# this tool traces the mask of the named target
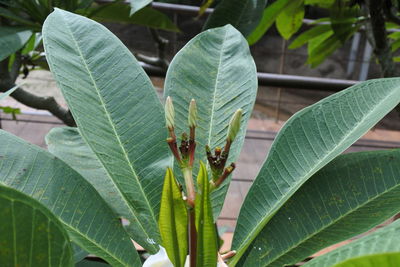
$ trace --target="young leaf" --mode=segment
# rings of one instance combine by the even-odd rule
[[[10,55],[22,48],[32,35],[32,31],[26,28],[18,27],[9,27],[1,26],[0,29],[0,61],[1,61]]]
[[[244,37],[250,34],[258,24],[261,19],[263,10],[268,0],[222,0],[216,7],[214,11],[208,18],[203,28],[203,30],[224,26],[230,24],[243,34]]]
[[[216,228],[214,224],[212,207],[210,197],[210,185],[207,170],[204,164],[200,161],[200,169],[197,178],[198,188],[198,192],[196,198],[195,204],[195,208],[197,235],[197,266],[216,266],[217,262],[218,243],[219,241],[217,237]]]
[[[317,67],[320,64],[329,56],[335,52],[338,48],[342,46],[342,42],[338,39],[336,35],[332,34],[326,39],[321,42],[316,46],[312,49],[309,50],[311,51],[309,54],[307,60],[307,64],[308,64],[313,68]],[[328,35],[328,31],[326,34]]]
[[[183,267],[185,264],[187,254],[188,234],[187,230],[188,218],[186,204],[182,198],[182,194],[171,169],[167,168],[163,189],[160,209],[159,222],[160,233],[162,238],[162,244],[165,249],[170,260],[175,267]]]
[[[394,253],[398,255],[393,259],[397,259],[400,252],[400,219],[391,224],[374,232],[375,233],[370,234],[323,255],[319,256],[305,264],[302,266],[309,267],[328,267],[332,266],[343,267],[351,267],[349,266],[359,267],[356,265],[336,265],[337,263],[357,257],[369,256],[373,257],[374,255],[379,254]],[[359,265],[362,266],[376,266],[383,267],[386,265]],[[395,265],[387,265],[387,267],[392,266],[397,266],[399,261],[395,261]]]
[[[295,49],[300,47],[316,37],[320,36],[322,34],[327,32],[332,31],[331,26],[326,24],[322,24],[324,25],[317,25],[299,35],[289,46],[289,49]]]
[[[256,28],[246,37],[250,45],[251,45],[257,42],[267,31],[273,24],[278,16],[286,7],[288,5],[291,3],[291,0],[277,0],[277,1],[273,3],[266,8],[264,9],[261,20],[260,21]]]
[[[395,150],[373,151],[346,154],[338,157],[324,167],[309,179],[275,215],[254,240],[242,258],[239,265],[244,266],[278,266],[293,265],[319,250],[367,231],[397,213],[400,209],[400,165],[400,149]]]
[[[68,232],[71,240],[89,252],[102,258],[116,266],[135,266],[141,262],[129,237],[116,216],[92,186],[81,177],[76,171],[50,153],[26,142],[0,129],[0,183],[13,188],[36,199],[58,217]]]
[[[358,26],[345,29],[347,30],[340,33],[334,32],[332,34],[328,34],[331,32],[327,32],[320,35],[320,37],[324,36],[330,36],[326,39],[320,38],[320,42],[314,43],[314,46],[309,49],[309,55],[307,61],[307,63],[311,65],[311,67],[316,67],[335,51],[342,46],[344,41],[350,38],[358,30]],[[314,39],[311,41],[318,40],[318,37]]]
[[[280,131],[272,145],[268,156],[247,195],[240,212],[233,241],[233,248],[238,251],[231,264],[234,266],[259,233],[275,214],[289,199],[311,176],[350,146],[354,142],[363,135],[400,102],[400,78],[372,80],[358,84],[324,99],[313,105],[304,109],[293,116]]]
[[[196,162],[193,166],[198,166],[198,160],[207,161],[204,146],[208,145],[212,148],[224,146],[228,129],[229,120],[236,110],[240,108],[244,111],[241,123],[241,128],[231,148],[228,161],[228,165],[237,159],[244,140],[247,122],[254,104],[257,88],[256,68],[246,41],[240,33],[230,25],[223,27],[205,31],[194,38],[175,56],[168,70],[165,85],[165,96],[171,96],[174,102],[176,114],[175,119],[176,130],[178,137],[183,132],[188,130],[187,124],[188,108],[191,99],[195,99],[197,104],[198,118],[196,134]],[[218,217],[229,183],[225,183],[220,187],[212,192],[212,196],[214,208],[214,218]]]
[[[0,266],[73,266],[72,250],[68,235],[60,221],[47,209],[36,200],[11,188],[0,185],[0,212],[1,216],[0,223],[0,242],[1,246],[0,253]]]
[[[95,154],[85,142],[79,133],[78,129],[74,127],[64,127],[62,128],[53,128],[46,136],[46,143],[50,152],[65,162],[75,170],[94,187],[97,191],[118,216],[131,221],[136,220],[132,215],[131,207],[127,204],[119,190]],[[138,230],[135,224],[130,224],[124,227],[131,237],[137,242],[144,247],[148,247],[147,236],[143,232]]]
[[[159,129],[164,129],[164,116],[163,109],[150,80],[131,53],[114,35],[103,26],[89,19],[57,9],[47,19],[43,28],[44,45],[50,68],[71,110],[83,138],[100,161],[125,204],[129,209],[129,218],[130,224],[142,238],[137,241],[152,253],[156,253],[159,248],[160,237],[157,224],[163,177],[166,166],[171,160],[168,148],[165,144],[165,132]]]
[[[276,20],[276,25],[278,30],[282,37],[288,40],[292,35],[298,31],[303,23],[303,20],[305,12],[304,8],[303,1],[299,0],[294,0],[284,8],[277,17]]]

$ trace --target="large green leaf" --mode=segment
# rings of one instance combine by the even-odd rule
[[[50,153],[26,142],[4,131],[0,131],[0,183],[13,188],[36,199],[58,217],[67,230],[72,241],[89,252],[103,258],[115,266],[136,266],[140,264],[140,260],[131,241],[116,216],[92,186],[87,182],[73,169]]]
[[[217,6],[212,14],[208,18],[204,26],[204,30],[207,29],[223,26],[230,24],[240,31],[245,37],[250,34],[258,24],[261,19],[264,8],[268,0],[222,0]]]
[[[302,266],[309,267],[325,267],[336,266],[336,264],[349,259],[363,256],[387,253],[400,253],[400,219],[391,224],[378,230],[373,233],[359,239],[316,258]],[[386,265],[361,265],[364,266],[384,267]],[[394,265],[387,265],[391,267],[398,266],[399,261]],[[350,266],[348,265],[337,265],[341,267]],[[349,265],[355,267],[358,265]]]
[[[163,189],[160,212],[159,221],[160,232],[162,237],[162,244],[165,249],[170,260],[175,267],[183,267],[185,264],[188,246],[188,218],[186,205],[182,197],[181,191],[170,168],[168,168],[166,174]]]
[[[301,261],[310,255],[324,248],[364,232],[368,230],[397,213],[400,209],[400,150],[388,150],[386,151],[360,152],[343,155],[336,158],[309,179],[290,199],[277,213],[258,235],[240,261],[241,266],[276,266],[291,265]]]
[[[105,22],[115,22],[122,23],[135,24],[149,27],[153,28],[177,32],[179,31],[178,27],[174,24],[168,16],[161,12],[155,9],[148,7],[143,8],[131,16],[130,13],[130,7],[125,4],[121,3],[115,3],[94,13],[93,18],[98,21]]]
[[[131,15],[143,8],[147,5],[151,3],[154,0],[129,0],[131,8],[131,12],[130,13]]]
[[[313,105],[302,110],[289,119],[278,134],[271,147],[269,154],[243,203],[238,220],[233,241],[233,248],[239,252],[232,262],[236,263],[264,227],[278,211],[300,187],[303,183],[325,165],[341,153],[364,134],[400,102],[400,78],[372,80],[358,84],[324,99]]]
[[[73,266],[73,261],[71,245],[67,233],[58,219],[47,209],[37,201],[11,188],[0,185],[0,212],[2,217],[0,220],[0,242],[1,246],[0,253],[0,266]]]
[[[195,214],[197,233],[197,249],[196,260],[197,266],[216,266],[217,264],[218,241],[217,236],[216,229],[213,218],[213,214],[210,196],[210,185],[207,170],[205,165],[200,161],[200,169],[197,178],[198,191],[196,196],[195,205]]]
[[[400,261],[400,252],[396,252],[394,253],[386,253],[376,254],[352,258],[336,265],[333,267],[364,267],[368,266],[372,267],[376,266],[377,267],[393,267],[399,265]]]
[[[229,25],[224,27],[206,31],[200,34],[190,41],[175,57],[168,70],[165,85],[165,96],[172,96],[176,113],[175,124],[178,137],[183,132],[188,131],[187,118],[189,102],[192,98],[196,99],[199,119],[196,134],[196,174],[199,160],[206,161],[205,144],[212,148],[224,146],[230,118],[238,108],[243,109],[242,127],[233,143],[227,164],[237,159],[244,140],[247,122],[251,114],[257,92],[257,80],[255,64],[250,54],[247,42],[236,29]],[[215,218],[219,215],[229,183],[229,180],[212,193],[214,213]]]
[[[134,230],[134,239],[152,253],[157,252],[160,239],[156,219],[158,215],[163,178],[166,166],[170,161],[169,150],[165,143],[164,118],[162,106],[148,77],[128,49],[109,31],[102,25],[83,17],[57,9],[46,20],[43,30],[44,42],[47,58],[52,72],[66,99],[84,140],[99,159],[115,187],[128,210],[124,217],[130,221],[130,225]]]
[[[10,55],[22,48],[27,41],[28,41],[32,34],[32,31],[29,30],[25,28],[17,27],[7,27],[4,26],[0,27],[0,61],[1,61]]]
[[[65,127],[61,128],[54,128],[46,135],[46,141],[49,151],[65,162],[79,173],[92,185],[118,216],[127,218],[131,212],[129,207],[123,197],[119,192],[118,188],[112,180],[103,166],[91,149],[84,141],[79,133],[78,129],[73,127]],[[133,238],[137,237],[136,228],[129,224],[126,229]]]
[[[259,23],[247,37],[247,39],[250,45],[251,45],[257,42],[267,31],[273,24],[279,15],[291,2],[291,0],[277,0],[277,1],[273,3],[266,8],[264,10],[261,18]]]

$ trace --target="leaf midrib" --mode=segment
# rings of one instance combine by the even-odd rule
[[[341,217],[331,221],[330,223],[321,228],[320,227],[320,231],[316,232],[304,239],[288,248],[285,252],[280,254],[267,263],[266,266],[273,263],[281,257],[291,252],[293,248],[297,247],[311,239],[317,235],[323,232],[328,228],[335,225],[338,221],[340,221],[344,219],[349,215],[370,204],[381,197],[392,191],[397,189],[400,185],[400,184],[395,185],[397,186],[392,187],[381,192],[380,194],[368,199],[369,200],[365,202],[361,205],[356,205],[353,209],[349,209],[349,211],[345,213]],[[263,258],[267,255],[264,256],[260,258]]]
[[[217,72],[218,70],[217,75],[215,80],[213,96],[211,108],[211,114],[209,130],[209,134],[207,142],[207,143],[210,147],[211,143],[212,131],[214,124],[214,118],[216,102],[216,95],[219,82],[219,76],[221,72],[220,67],[222,64],[222,55],[224,54],[224,50],[227,33],[228,30],[225,30],[224,36],[222,40],[222,45],[220,51],[221,51],[219,57],[218,65],[216,66]]]
[[[240,258],[244,255],[243,254],[247,249],[252,241],[255,240],[257,234],[261,232],[262,229],[278,211],[287,201],[293,194],[296,191],[301,187],[302,181],[309,178],[318,171],[319,165],[326,160],[329,156],[333,154],[333,152],[327,154],[315,165],[316,167],[312,169],[308,172],[308,175],[304,175],[299,181],[292,189],[287,192],[286,196],[281,199],[281,201],[277,202],[273,209],[270,209],[271,212],[270,215],[261,220],[254,229],[248,233],[247,237],[240,243],[245,244],[237,249],[237,255],[241,257],[233,258],[233,261],[231,262],[232,266],[235,266]],[[379,104],[384,102],[392,96],[394,89],[392,89],[390,94],[374,105],[374,106],[370,111],[367,116],[364,116],[362,120],[361,120],[345,135],[343,137],[340,141],[336,146],[337,147],[342,144],[344,140],[345,140],[352,134],[353,134],[360,124],[362,124],[369,116],[369,115],[374,113],[376,109],[380,106]],[[310,110],[308,107],[304,112],[305,112]],[[274,145],[270,148],[272,149],[275,147]],[[282,203],[281,206],[277,204]]]
[[[153,219],[155,220],[155,216],[146,196],[136,173],[129,159],[126,151],[116,130],[112,120],[103,100],[99,92],[99,89],[87,64],[85,60],[79,45],[71,29],[67,23],[65,23],[66,27],[70,33],[73,41],[75,44],[78,51],[80,57],[87,71],[95,89],[105,113],[108,120],[117,139],[119,144],[122,149],[124,156],[127,161],[132,173],[136,180],[137,184],[143,195],[149,210]],[[106,169],[109,176],[111,180],[123,197],[124,201],[130,208],[131,206],[126,196],[115,181],[110,174],[110,172],[101,159],[99,160],[104,168]],[[136,218],[136,222],[147,236],[150,237],[147,233],[146,229],[143,226],[141,222],[135,214],[134,210],[131,208],[132,215]],[[86,142],[91,148],[95,152],[91,144],[83,134],[82,136]]]
[[[112,254],[109,253],[107,248],[105,248],[98,243],[93,240],[83,233],[78,230],[77,228],[73,228],[73,227],[69,225],[60,218],[60,221],[64,226],[67,230],[72,231],[78,234],[83,237],[84,237],[84,239],[91,242],[91,243],[96,245],[97,247],[102,248],[103,252],[104,252],[118,262],[123,266],[130,266],[125,264],[127,263],[121,261],[118,257],[116,257]],[[77,243],[76,241],[75,243]]]

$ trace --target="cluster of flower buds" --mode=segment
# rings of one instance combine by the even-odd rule
[[[242,110],[238,109],[234,114],[230,121],[225,145],[223,149],[216,147],[213,155],[210,148],[210,147],[206,145],[206,151],[207,157],[212,173],[212,184],[217,187],[233,172],[235,168],[235,164],[231,163],[228,167],[225,167],[229,154],[232,143],[236,137],[240,129],[241,120],[242,116]]]
[[[169,132],[169,137],[167,138],[167,142],[174,156],[179,164],[181,168],[193,167],[195,150],[196,146],[195,139],[195,132],[197,116],[197,110],[196,103],[194,99],[191,100],[189,107],[189,112],[188,121],[190,132],[189,136],[185,133],[182,134],[181,139],[181,143],[178,149],[178,147],[174,127],[174,121],[175,113],[171,97],[167,97],[165,107],[166,126]]]
[[[197,126],[197,110],[196,103],[194,99],[191,100],[189,107],[188,123],[190,132],[188,137],[187,133],[182,133],[180,146],[178,148],[174,127],[175,113],[171,97],[167,97],[165,107],[166,126],[169,132],[169,137],[167,138],[167,142],[175,158],[182,169],[188,168],[192,169],[193,165],[196,145],[195,138],[195,130]],[[212,174],[212,179],[211,183],[215,189],[217,187],[234,171],[236,165],[233,163],[226,167],[226,163],[228,159],[231,146],[239,131],[242,117],[242,110],[238,109],[231,118],[226,139],[226,143],[223,149],[216,147],[213,155],[210,148],[207,144],[206,149],[207,157]]]

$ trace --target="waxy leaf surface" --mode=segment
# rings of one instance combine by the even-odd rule
[[[115,214],[108,206],[95,189],[74,170],[65,163],[48,152],[24,141],[0,129],[0,183],[13,188],[36,199],[53,213],[62,222],[72,241],[90,253],[99,256],[115,266],[137,266],[141,263],[138,255],[128,235]]]
[[[341,153],[363,135],[399,103],[400,99],[400,78],[372,80],[358,84],[324,99],[313,105],[302,110],[289,119],[278,134],[270,149],[269,153],[258,175],[248,193],[241,209],[233,241],[233,248],[239,252],[232,261],[233,266],[274,215],[307,180],[320,169]]]
[[[188,109],[191,99],[196,99],[198,114],[198,126],[196,130],[196,143],[195,168],[194,173],[198,171],[199,160],[206,161],[205,145],[209,145],[212,150],[218,146],[222,148],[225,144],[230,117],[241,107],[243,114],[240,130],[231,148],[227,164],[234,162],[237,158],[244,141],[247,123],[250,117],[257,91],[257,80],[255,64],[252,58],[246,41],[240,33],[230,25],[224,27],[208,30],[196,36],[175,56],[168,70],[165,85],[165,97],[171,96],[175,109],[175,127],[178,138],[184,132],[188,132]],[[215,219],[221,210],[230,179],[230,178],[212,193],[212,200]]]
[[[241,260],[239,266],[274,266],[293,265],[324,248],[367,231],[400,211],[400,149],[396,150],[359,152],[339,156],[311,177],[290,199],[275,215],[259,234],[250,246]]]
[[[83,138],[100,161],[118,192],[123,203],[128,209],[124,217],[130,221],[130,225],[135,233],[134,239],[152,253],[157,252],[160,239],[157,223],[163,178],[167,163],[170,162],[168,147],[165,143],[164,118],[161,104],[149,79],[129,50],[108,30],[103,26],[86,18],[57,9],[47,19],[43,27],[44,44],[50,68],[69,106]]]
[[[1,215],[0,224],[0,242],[1,246],[0,253],[0,266],[60,266],[73,267],[73,255],[68,235],[59,220],[47,209],[37,201],[24,194],[19,192],[14,189],[0,185],[0,211]]]

